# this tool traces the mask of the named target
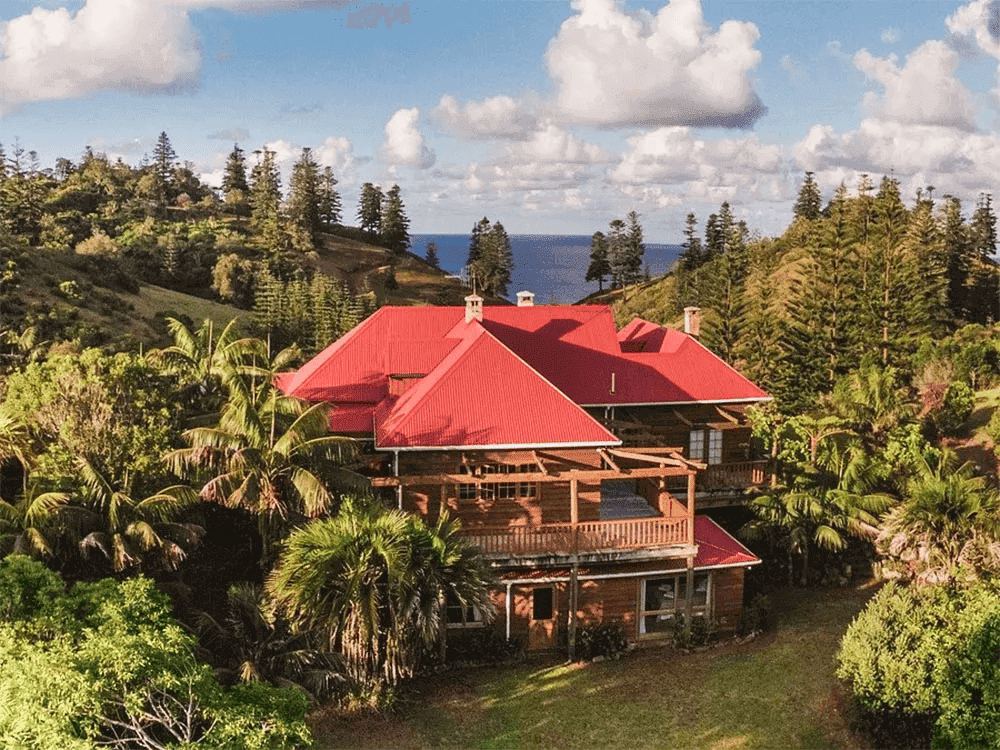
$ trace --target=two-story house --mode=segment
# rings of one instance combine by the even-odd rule
[[[531,294],[520,293],[517,306],[488,307],[473,293],[464,307],[383,307],[301,368],[278,379],[283,391],[307,400],[333,402],[330,431],[364,441],[370,449],[372,484],[393,491],[398,507],[432,521],[445,512],[461,521],[464,535],[491,561],[501,585],[494,594],[499,616],[494,624],[508,636],[521,636],[529,649],[552,649],[572,638],[580,624],[611,619],[620,621],[633,642],[670,635],[677,615],[710,617],[720,630],[733,629],[741,608],[744,571],[760,561],[711,519],[696,514],[697,500],[737,494],[764,481],[764,462],[752,460],[745,408],[770,397],[696,341],[696,309],[688,309],[687,333],[636,320],[618,332],[607,305],[534,306]],[[478,612],[449,608],[450,625],[456,628],[482,627]]]

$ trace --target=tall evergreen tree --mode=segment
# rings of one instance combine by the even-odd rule
[[[425,259],[428,263],[436,268],[440,268],[440,260],[438,254],[438,249],[436,243],[432,241],[427,243],[425,254]]]
[[[257,151],[258,161],[251,173],[250,203],[251,207],[251,226],[260,233],[264,245],[274,254],[283,251],[287,245],[287,237],[281,221],[280,212],[281,191],[280,176],[275,158],[276,154],[265,147],[262,151]]]
[[[642,278],[645,248],[643,240],[643,231],[639,219],[639,214],[633,210],[628,215],[628,230],[626,240],[626,252],[624,268],[624,280],[626,284],[638,283]]]
[[[491,228],[491,224],[487,217],[483,217],[480,221],[474,224],[470,237],[469,252],[467,257],[466,266],[471,269],[479,258],[480,252],[480,243],[483,236],[489,233]]]
[[[153,157],[152,166],[155,173],[163,182],[164,184],[169,185],[178,160],[166,131],[160,133],[153,151]]]
[[[817,220],[821,214],[821,196],[819,188],[814,179],[814,172],[806,171],[805,176],[794,209],[794,217],[813,221]]]
[[[247,200],[249,192],[246,170],[246,161],[244,151],[235,143],[233,149],[228,156],[222,180],[222,188],[224,197],[227,203],[241,203]]]
[[[684,235],[685,239],[682,245],[682,252],[680,258],[680,270],[690,272],[702,265],[705,259],[701,241],[697,234],[697,220],[694,212],[689,212],[686,217]]]
[[[326,231],[339,224],[341,217],[341,203],[339,194],[336,189],[337,182],[332,167],[326,166],[319,177],[318,191],[319,205],[319,218],[321,228]]]
[[[611,288],[619,288],[625,285],[627,262],[627,249],[626,244],[627,238],[625,233],[626,225],[621,219],[614,219],[609,224],[608,242],[609,246],[609,261],[611,269]]]
[[[956,320],[968,319],[969,311],[967,286],[971,271],[972,257],[975,252],[969,229],[964,220],[959,199],[946,194],[939,210],[938,222],[943,243],[943,251],[946,257],[947,298],[949,311],[952,318]]]
[[[498,221],[492,225],[489,231],[480,235],[478,258],[470,269],[470,273],[474,273],[479,289],[486,293],[502,297],[507,295],[513,268],[513,261],[510,240],[502,224]]]
[[[288,218],[304,239],[310,250],[315,245],[323,228],[320,213],[319,166],[312,157],[310,148],[304,147],[300,158],[293,166],[290,181],[290,193],[287,205]]]
[[[410,245],[409,229],[409,223],[401,197],[401,192],[398,185],[394,184],[385,195],[382,205],[381,212],[380,235],[382,244],[394,253],[400,254],[409,249]]]
[[[975,250],[980,258],[985,259],[996,255],[997,245],[997,220],[992,208],[992,197],[990,193],[984,193],[980,195],[978,205],[972,219],[971,226]]]
[[[383,199],[382,189],[369,182],[363,185],[357,215],[361,229],[374,236],[379,232],[381,224],[381,215]]]
[[[598,231],[592,237],[591,245],[590,264],[586,274],[585,281],[597,280],[599,283],[599,291],[603,291],[603,284],[605,277],[611,273],[611,268],[609,260],[609,255],[608,240],[602,232]]]

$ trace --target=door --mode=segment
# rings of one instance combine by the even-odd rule
[[[530,596],[528,649],[555,649],[557,645],[557,612],[554,586],[540,586],[532,589]]]

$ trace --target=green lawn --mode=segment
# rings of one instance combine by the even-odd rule
[[[850,732],[843,711],[843,699],[834,674],[834,657],[841,634],[874,590],[862,588],[813,591],[788,590],[773,597],[779,622],[773,634],[743,646],[732,645],[686,656],[665,648],[641,649],[619,662],[591,664],[536,664],[505,668],[455,671],[419,682],[396,717],[348,717],[329,714],[316,717],[317,747],[326,749],[371,747],[542,748],[667,747],[700,748],[855,748],[864,744]]]

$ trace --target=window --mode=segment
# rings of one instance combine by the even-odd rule
[[[689,459],[697,461],[703,461],[707,459],[708,464],[718,464],[722,462],[722,456],[723,434],[721,430],[711,429],[692,429],[689,435]]]
[[[644,580],[642,584],[642,611],[640,619],[640,634],[672,632],[675,615],[685,613],[687,603],[686,590],[687,577],[685,573],[668,577]],[[706,573],[699,573],[694,575],[694,589],[692,603],[692,616],[707,616],[709,612],[710,575]]]
[[[554,610],[553,587],[546,587],[544,588],[535,588],[532,592],[532,619],[536,621],[541,620],[549,620],[553,619]]]
[[[500,481],[494,482],[458,484],[458,500],[476,501],[481,500],[491,501],[498,499],[532,498],[537,496],[537,483],[523,482]],[[466,465],[461,466],[462,473],[472,476],[483,476],[491,474],[503,474],[536,473],[537,467],[533,464],[482,464],[477,467]]]
[[[708,464],[720,464],[722,461],[722,438],[723,434],[721,430],[709,429],[708,456]]]
[[[688,457],[690,460],[699,461],[703,460],[705,447],[705,429],[694,429],[690,431],[689,442],[689,453]]]
[[[451,628],[468,627],[479,627],[483,626],[483,621],[482,614],[477,607],[463,605],[454,594],[449,594],[447,598],[446,611],[447,627]]]

